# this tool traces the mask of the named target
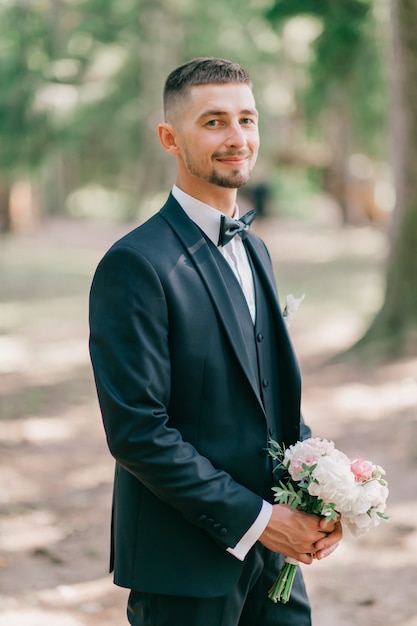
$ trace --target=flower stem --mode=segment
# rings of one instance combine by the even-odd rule
[[[286,561],[283,566],[275,582],[269,591],[268,596],[272,601],[276,603],[279,601],[283,603],[287,603],[290,597],[292,588],[297,570],[298,566],[292,563]]]

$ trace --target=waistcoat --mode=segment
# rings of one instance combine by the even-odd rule
[[[269,301],[269,296],[257,271],[248,254],[254,282],[256,311],[255,324],[253,323],[244,294],[231,268],[221,254],[216,254],[216,259],[236,309],[246,345],[259,386],[259,390],[266,416],[268,440],[273,439],[278,442],[282,441],[282,414],[280,402],[280,388],[278,342],[276,325],[272,313],[272,307]],[[271,488],[273,484],[272,467],[272,462],[265,450],[266,464],[266,478],[264,494],[265,499],[271,500],[272,495]]]

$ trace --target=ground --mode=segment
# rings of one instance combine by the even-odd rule
[[[0,240],[0,626],[124,626],[127,591],[115,588],[107,572],[109,525],[113,464],[106,447],[87,352],[87,294],[94,268],[107,246],[130,226],[48,219],[35,233]],[[330,438],[349,455],[360,455],[385,467],[390,487],[389,521],[356,540],[346,532],[342,545],[330,558],[303,568],[313,607],[314,626],[417,626],[417,357],[391,362],[334,359],[358,338],[382,300],[383,264],[387,246],[385,234],[374,227],[342,228],[331,208],[319,204],[310,219],[294,221],[267,218],[254,226],[268,244],[275,266],[282,300],[287,293],[307,295],[290,329],[303,372],[303,413],[317,436]]]

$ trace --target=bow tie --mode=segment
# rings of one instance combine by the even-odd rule
[[[251,210],[237,220],[224,215],[221,216],[218,246],[225,246],[237,233],[244,240],[249,231],[250,225],[256,216],[256,211]]]

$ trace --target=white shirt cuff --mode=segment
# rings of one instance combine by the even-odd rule
[[[249,551],[259,538],[268,524],[272,514],[272,504],[266,501],[263,501],[262,507],[258,516],[255,521],[239,541],[233,548],[230,547],[226,550],[242,562]]]

